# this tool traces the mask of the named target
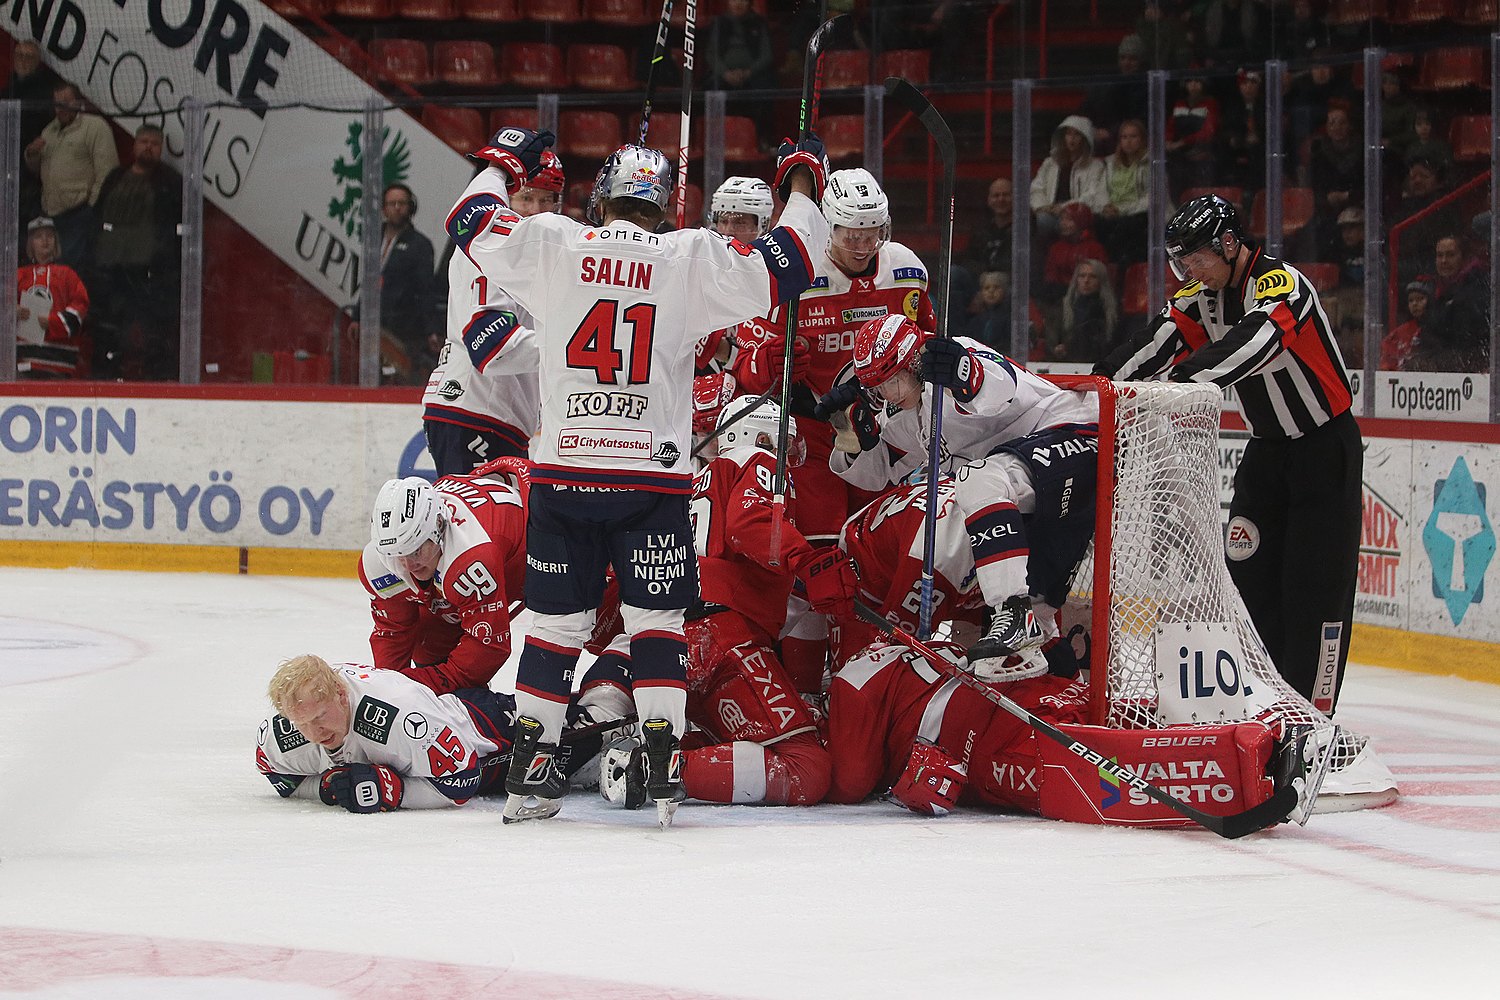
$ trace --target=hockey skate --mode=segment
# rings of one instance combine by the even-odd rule
[[[1289,726],[1277,745],[1271,764],[1272,775],[1277,790],[1289,784],[1297,789],[1299,799],[1285,820],[1305,826],[1312,813],[1333,759],[1332,747],[1340,731],[1337,725],[1321,728],[1306,725]]]
[[[629,810],[639,809],[646,800],[646,790],[644,750],[641,740],[633,736],[617,738],[605,747],[599,758],[598,786],[601,796],[608,801],[620,805]]]
[[[508,795],[502,818],[506,824],[527,820],[549,818],[560,810],[560,799],[568,792],[568,779],[558,761],[558,745],[541,741],[542,723],[525,715],[516,720],[516,736],[505,784]]]
[[[983,635],[968,651],[968,660],[971,670],[978,676],[1004,677],[1011,680],[1005,668],[1005,661],[1011,657],[1039,646],[1044,638],[1043,630],[1032,609],[1030,597],[1019,595],[1007,599],[993,611],[988,627]]]
[[[669,721],[664,719],[648,719],[642,725],[643,732],[646,794],[656,802],[659,824],[663,830],[671,825],[678,804],[685,796],[681,781],[681,758],[680,741],[672,731]]]

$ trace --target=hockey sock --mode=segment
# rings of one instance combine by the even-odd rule
[[[978,582],[986,603],[996,608],[1008,597],[1027,593],[1027,563],[1029,551],[1020,513],[1015,504],[1004,501],[988,505],[965,517]]]
[[[632,688],[636,703],[638,716],[643,720],[663,718],[671,722],[673,734],[680,736],[685,730],[687,645],[682,631],[650,630],[631,636],[631,668],[633,676]]]
[[[802,734],[766,747],[743,741],[721,744],[684,753],[683,784],[689,797],[711,802],[778,805],[812,805],[821,800],[827,791],[831,777],[831,761],[826,751],[811,734]]]

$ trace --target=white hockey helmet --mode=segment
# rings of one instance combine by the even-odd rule
[[[890,239],[890,224],[889,201],[879,183],[869,171],[863,168],[851,168],[835,171],[829,175],[821,205],[824,216],[831,227],[839,226],[849,229],[863,229],[880,228],[879,240],[882,245]]]
[[[743,176],[734,176],[726,179],[712,195],[708,221],[714,226],[722,213],[734,213],[752,215],[757,219],[758,229],[757,235],[763,235],[768,232],[774,208],[773,198],[770,185],[762,179]]]
[[[597,175],[587,208],[587,217],[590,223],[597,225],[603,224],[603,203],[616,198],[634,198],[648,202],[665,211],[670,201],[674,185],[674,171],[671,163],[665,155],[659,151],[638,145],[628,144],[620,147],[607,158]]]
[[[413,476],[388,481],[379,490],[371,515],[371,540],[381,555],[391,558],[412,555],[428,541],[441,542],[445,521],[442,503],[434,487],[423,478]]]
[[[746,395],[730,400],[719,413],[719,452],[725,452],[735,447],[745,446],[759,448],[772,453],[776,453],[782,409],[773,399]],[[795,417],[788,415],[788,465],[795,467],[801,465],[806,453],[806,442],[798,436]]]

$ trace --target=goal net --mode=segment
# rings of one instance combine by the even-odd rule
[[[1057,378],[1070,387],[1100,394],[1100,462],[1099,507],[1095,541],[1076,576],[1069,611],[1088,615],[1091,641],[1092,722],[1119,728],[1145,728],[1246,719],[1312,725],[1327,743],[1333,722],[1281,679],[1251,621],[1225,564],[1217,456],[1222,397],[1213,385],[1164,383],[1111,383],[1101,378]],[[1364,737],[1341,727],[1326,751],[1332,756],[1320,806],[1325,811],[1385,804],[1396,796],[1395,783]]]

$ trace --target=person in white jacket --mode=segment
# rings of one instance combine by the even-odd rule
[[[1069,115],[1053,133],[1050,155],[1042,162],[1030,186],[1030,205],[1036,217],[1037,235],[1048,244],[1058,236],[1058,217],[1063,207],[1075,201],[1085,203],[1094,213],[1100,213],[1109,202],[1104,163],[1093,155],[1093,123],[1083,115]]]

